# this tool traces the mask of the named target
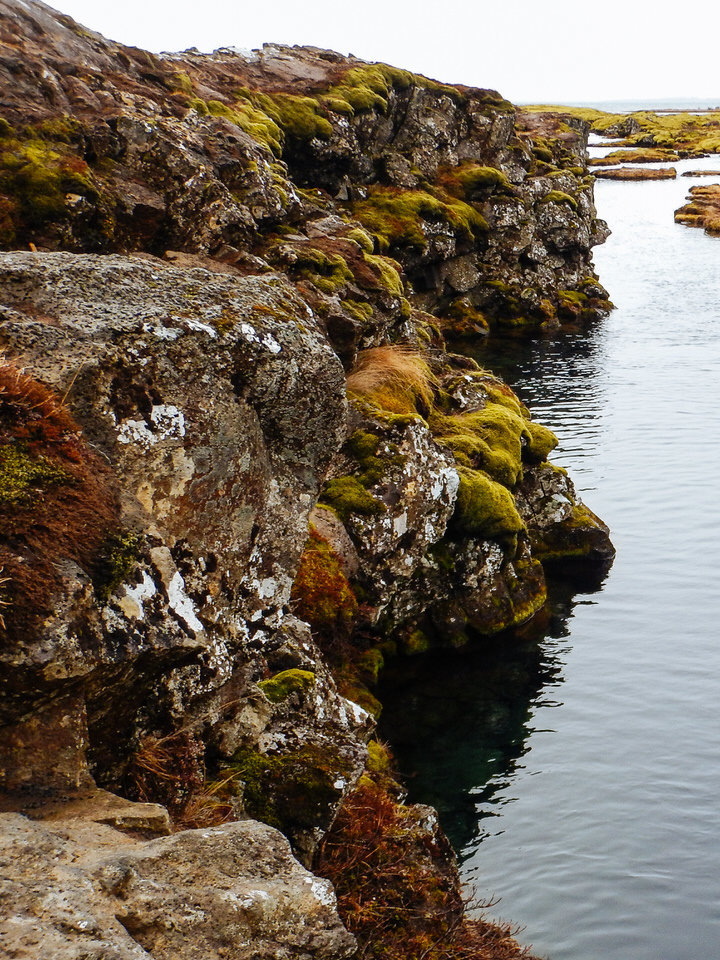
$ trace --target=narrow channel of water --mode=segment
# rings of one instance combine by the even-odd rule
[[[585,501],[610,524],[618,555],[606,582],[598,593],[573,595],[560,584],[555,587],[550,621],[539,641],[531,637],[418,664],[391,697],[385,726],[410,777],[411,797],[438,805],[460,856],[464,882],[482,898],[501,897],[494,914],[524,923],[521,939],[552,960],[710,960],[720,954],[720,509],[720,240],[673,222],[673,213],[696,180],[680,177],[675,181],[629,183],[597,181],[595,202],[614,234],[595,256],[598,273],[618,308],[590,331],[506,346],[483,359],[511,382],[539,420],[554,429],[562,441],[553,459],[568,467]],[[676,163],[677,170],[719,168],[720,157]]]

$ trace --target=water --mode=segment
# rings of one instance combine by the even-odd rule
[[[714,960],[720,956],[720,660],[720,500],[720,241],[672,221],[695,179],[671,181],[595,184],[598,210],[615,232],[595,256],[598,272],[618,309],[589,331],[507,346],[483,361],[501,369],[540,420],[554,429],[562,441],[553,458],[569,468],[585,501],[609,523],[618,555],[605,584],[598,592],[574,595],[562,584],[555,586],[550,620],[538,641],[530,636],[415,664],[393,688],[385,728],[410,776],[411,797],[437,804],[460,856],[463,881],[482,898],[501,897],[493,915],[523,922],[521,939],[552,960]],[[720,157],[674,163],[679,170],[717,166],[720,180]]]

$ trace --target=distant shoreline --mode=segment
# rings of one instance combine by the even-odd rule
[[[655,112],[710,112],[720,110],[720,95],[715,98],[705,98],[693,99],[687,98],[667,99],[653,99],[643,100],[639,99],[625,100],[569,101],[563,102],[563,106],[586,108],[592,108],[610,113],[626,114],[643,110],[647,110]],[[537,99],[533,104],[529,101],[517,102],[517,106],[537,105]]]

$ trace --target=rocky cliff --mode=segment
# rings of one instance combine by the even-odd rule
[[[107,41],[40,3],[0,0],[0,276],[0,589],[3,857],[11,866],[13,918],[3,930],[18,957],[36,957],[38,929],[57,956],[350,956],[356,943],[339,922],[332,889],[293,861],[282,832],[305,867],[333,878],[344,917],[365,948],[402,956],[481,955],[463,913],[451,855],[431,810],[403,807],[382,746],[373,739],[374,684],[384,659],[497,632],[528,620],[545,602],[543,563],[565,559],[603,569],[613,556],[606,527],[576,496],[566,472],[546,460],[556,441],[500,380],[451,348],[467,338],[593,319],[610,308],[589,257],[606,228],[595,218],[582,123],[520,115],[494,91],[452,88],[397,69],[304,47],[155,56]],[[346,855],[364,842],[405,864],[389,881],[378,863],[372,871],[394,913],[379,930],[358,900],[359,874]],[[57,861],[49,883],[41,865]]]

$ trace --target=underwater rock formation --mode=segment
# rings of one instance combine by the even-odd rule
[[[614,554],[606,527],[576,496],[567,474],[547,460],[557,441],[498,378],[447,348],[456,340],[591,320],[611,308],[589,256],[607,230],[596,216],[585,158],[586,124],[520,114],[494,91],[449,87],[397,69],[311,48],[266,47],[247,55],[230,50],[157,56],[109,42],[40,3],[0,1],[0,85],[0,351],[0,725],[0,786],[8,819],[7,858],[25,844],[83,863],[80,873],[57,868],[51,896],[83,897],[65,928],[48,907],[47,929],[113,936],[118,956],[226,956],[227,942],[251,937],[257,956],[344,956],[354,950],[324,885],[291,866],[283,834],[306,869],[330,861],[323,840],[342,811],[382,808],[396,853],[401,823],[408,859],[434,851],[401,880],[430,902],[436,880],[447,899],[414,930],[419,954],[455,931],[462,909],[453,859],[436,821],[424,808],[404,809],[383,748],[373,737],[374,685],[385,658],[463,642],[523,623],[546,601],[543,563],[572,558],[604,570]],[[247,901],[242,867],[227,894],[242,906],[234,927],[199,936],[182,902],[229,924],[219,895],[200,896],[192,882],[215,888],[224,863],[250,836],[270,857],[251,866],[270,878],[277,858],[283,916]],[[146,880],[164,888],[171,919],[133,898]],[[178,882],[178,863],[210,857],[188,887]],[[86,825],[109,825],[93,851]],[[15,878],[20,887],[38,883],[31,864]],[[16,956],[33,956],[31,941],[20,931]]]

